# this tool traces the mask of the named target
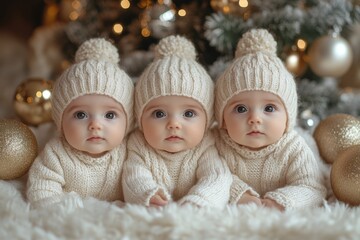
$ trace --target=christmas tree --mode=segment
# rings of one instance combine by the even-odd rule
[[[297,80],[300,99],[299,110],[299,124],[306,129],[311,129],[322,119],[333,113],[346,113],[356,116],[360,115],[360,95],[356,92],[360,85],[359,62],[360,58],[358,42],[360,37],[360,1],[342,0],[275,0],[271,1],[247,0],[176,1],[166,0],[153,1],[149,0],[130,1],[126,0],[62,0],[60,1],[48,1],[44,14],[44,24],[35,31],[29,42],[32,54],[29,64],[29,77],[53,80],[73,61],[74,52],[83,41],[92,37],[104,37],[112,40],[119,49],[122,66],[135,80],[153,58],[152,48],[161,38],[173,34],[184,35],[194,42],[198,52],[199,61],[206,67],[214,80],[224,69],[232,58],[237,42],[243,33],[252,28],[264,28],[270,31],[278,43],[278,53],[289,70],[293,73]]]

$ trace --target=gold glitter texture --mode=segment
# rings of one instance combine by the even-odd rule
[[[23,176],[27,172],[37,155],[38,149],[37,142],[35,136],[31,130],[27,126],[21,122],[17,120],[4,119],[0,121],[0,179],[6,180],[13,179]]]
[[[338,200],[342,201],[351,205],[360,205],[360,145],[355,145],[350,147],[342,152],[332,166],[330,178],[333,191]]]
[[[321,156],[327,163],[331,164],[335,162],[341,152],[351,146],[355,145],[360,144],[360,120],[352,115],[344,114],[335,114],[326,118],[319,123],[315,130],[313,135],[318,147]]]

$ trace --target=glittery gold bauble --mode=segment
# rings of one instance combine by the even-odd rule
[[[353,58],[353,55],[351,47],[347,41],[343,37],[337,36],[328,35],[319,38],[314,41],[311,45],[309,51],[308,57],[309,65],[313,72],[319,76],[324,77],[339,77],[345,74],[351,66]]]
[[[342,201],[351,205],[360,205],[360,145],[355,145],[348,148],[341,153],[336,161],[332,165],[330,178],[333,192],[337,199]]]
[[[27,126],[21,122],[17,120],[2,119],[4,120],[0,120],[0,179],[8,180],[17,178],[23,176],[27,172],[37,155],[38,149],[37,142],[35,136],[31,130]]]
[[[41,79],[37,79],[29,79],[19,85],[16,90],[14,98],[14,105],[15,111],[20,118],[25,124],[29,125],[36,126],[42,123],[48,122],[52,120],[51,111],[51,104],[50,100],[52,92],[53,85],[52,81],[48,81]]]
[[[321,156],[327,163],[332,164],[337,159],[340,152],[353,145],[360,144],[360,120],[353,116],[346,114],[335,114],[326,118],[319,123],[315,129],[314,134],[314,138],[316,142]]]

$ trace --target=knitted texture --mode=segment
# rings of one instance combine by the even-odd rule
[[[287,209],[300,209],[306,207],[313,207],[320,206],[326,195],[326,189],[322,181],[318,164],[311,150],[301,136],[294,130],[286,134],[275,144],[270,145],[258,151],[252,151],[244,147],[239,145],[230,138],[225,129],[217,129],[216,146],[221,157],[226,160],[230,170],[234,177],[234,180],[231,188],[230,203],[237,203],[244,192],[249,191],[252,195],[260,197],[273,199]]]
[[[27,199],[34,208],[47,205],[61,201],[65,193],[75,192],[82,197],[93,197],[102,200],[112,201],[119,200],[123,200],[123,196],[121,182],[121,178],[123,163],[126,158],[126,144],[122,144],[110,151],[100,158],[93,158],[82,152],[74,149],[62,138],[53,138],[45,147],[41,154],[35,160],[29,171],[29,175],[27,185]]]
[[[88,94],[101,94],[111,97],[121,104],[127,116],[127,126],[126,133],[132,129],[133,119],[133,97],[134,85],[131,79],[124,71],[119,68],[118,64],[120,60],[116,47],[104,39],[100,38],[95,38],[84,42],[79,48],[76,53],[75,59],[75,63],[64,72],[55,83],[52,95],[52,110],[53,118],[59,130],[61,130],[62,114],[70,102],[76,98]]]
[[[194,99],[199,102],[206,112],[207,122],[207,126],[210,126],[213,121],[214,84],[207,72],[195,59],[196,55],[195,48],[191,42],[185,38],[180,36],[169,36],[161,40],[155,49],[155,59],[144,71],[136,84],[135,91],[135,107],[134,105],[135,114],[140,129],[142,128],[141,123],[141,118],[143,110],[149,101],[158,97],[173,95],[189,97]]]
[[[232,63],[217,80],[215,88],[215,116],[220,128],[223,126],[223,111],[228,101],[235,95],[241,92],[246,91],[258,90],[270,92],[280,97],[285,107],[288,118],[286,132],[292,130],[296,123],[297,111],[297,97],[296,84],[292,75],[287,70],[283,63],[276,55],[276,46],[277,44],[272,36],[267,30],[261,29],[255,29],[245,33],[238,43],[236,51],[235,58]]]
[[[155,193],[159,192],[169,201],[175,201],[180,204],[186,202],[203,207],[212,207],[223,208],[227,203],[229,199],[229,191],[232,180],[231,175],[225,163],[220,160],[214,144],[214,137],[209,131],[204,137],[201,143],[195,148],[177,153],[168,153],[164,151],[156,151],[149,146],[140,130],[136,130],[130,135],[128,145],[128,160],[124,162],[123,179],[123,185],[124,197],[126,202],[140,204],[149,206],[149,200]]]

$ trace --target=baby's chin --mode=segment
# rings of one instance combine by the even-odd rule
[[[266,144],[268,145],[242,145],[242,146],[247,148],[248,149],[252,151],[258,151],[265,148],[271,144]]]
[[[83,151],[83,153],[93,158],[99,158],[105,155],[108,151],[107,149],[106,151],[98,152],[93,152]]]

